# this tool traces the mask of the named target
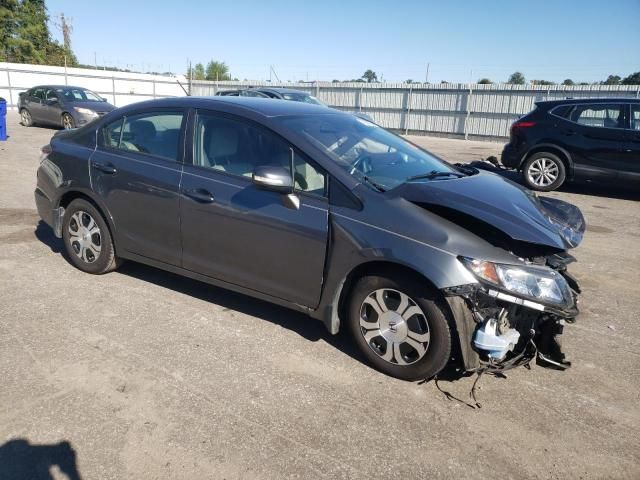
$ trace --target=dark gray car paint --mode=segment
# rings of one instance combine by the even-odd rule
[[[81,193],[93,200],[105,214],[115,240],[117,255],[138,261],[303,311],[324,321],[333,333],[337,333],[339,325],[338,309],[343,287],[355,269],[372,265],[394,265],[419,273],[438,289],[477,283],[457,258],[463,256],[510,264],[521,264],[522,260],[465,229],[419,206],[402,196],[402,191],[381,193],[360,183],[308,141],[284,128],[278,118],[284,115],[322,114],[343,115],[327,108],[292,102],[276,102],[260,99],[225,97],[213,99],[191,97],[140,103],[109,113],[102,120],[71,135],[57,135],[52,140],[53,152],[38,171],[36,201],[41,218],[51,225],[65,194]],[[99,146],[94,149],[72,142],[78,135],[86,135],[121,116],[145,111],[150,108],[177,108],[204,109],[236,115],[258,122],[285,138],[295,148],[302,150],[328,173],[330,186],[336,182],[357,200],[350,206],[325,201],[301,194],[301,208],[293,210],[283,205],[279,194],[259,190],[247,180],[192,166],[190,156],[191,120],[186,136],[184,163],[162,164],[150,157],[116,155]],[[457,179],[416,186],[423,192],[432,188],[444,195],[449,187],[455,192]],[[90,162],[111,163],[118,173],[109,177],[89,167]],[[196,202],[187,192],[199,188],[210,192],[214,200],[210,203]],[[491,180],[482,180],[494,185],[493,197],[496,203],[505,203],[500,192],[512,192],[512,188]],[[468,330],[468,318],[454,316],[458,332]],[[492,197],[485,197],[484,202],[488,205]]]

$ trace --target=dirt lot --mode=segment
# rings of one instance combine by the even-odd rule
[[[34,209],[33,192],[39,149],[53,133],[50,129],[19,127],[16,112],[9,112],[9,141],[0,144],[0,337],[0,478],[24,478],[29,469],[56,463],[53,472],[72,471],[74,449],[78,472],[86,479],[161,478],[500,478],[640,478],[640,202],[635,194],[580,186],[554,194],[581,207],[589,224],[585,240],[574,253],[579,261],[572,269],[584,288],[579,323],[566,329],[565,344],[575,366],[565,373],[535,368],[510,372],[506,380],[483,376],[478,393],[483,408],[474,409],[441,393],[433,383],[408,383],[386,377],[365,365],[344,336],[331,337],[320,323],[294,312],[130,262],[116,273],[93,277],[74,269],[60,253],[62,245],[40,221]],[[501,144],[421,137],[416,140],[450,160],[474,159],[500,152]],[[467,403],[473,378],[439,382],[442,389]]]

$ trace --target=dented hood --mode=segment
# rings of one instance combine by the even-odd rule
[[[471,216],[494,227],[515,240],[566,250],[576,246],[581,242],[585,227],[584,217],[577,207],[566,202],[548,197],[538,197],[532,192],[509,180],[493,173],[480,171],[475,174],[460,178],[452,177],[406,183],[392,190],[393,194],[428,209],[430,206],[441,207]]]

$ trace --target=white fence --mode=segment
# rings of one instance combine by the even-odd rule
[[[368,113],[379,125],[403,133],[448,135],[452,136],[502,138],[508,136],[509,127],[516,119],[532,110],[536,101],[570,98],[617,97],[640,97],[640,86],[617,85],[551,86],[495,84],[491,85],[469,84],[396,84],[338,83],[320,82],[296,84],[277,84],[265,82],[214,82],[194,81],[191,90],[193,95],[214,95],[217,91],[258,86],[281,86],[308,91],[330,106],[341,110]]]
[[[0,62],[0,96],[6,99],[9,108],[16,108],[18,100],[19,93],[37,85],[70,85],[83,87],[96,92],[116,106],[122,106],[147,99],[181,96],[187,95],[184,76],[177,78],[146,74],[89,69],[70,68],[50,66],[7,63]]]
[[[443,135],[482,138],[502,138],[508,136],[509,127],[516,119],[532,110],[535,101],[550,99],[608,97],[640,97],[640,86],[615,85],[549,86],[496,84],[492,85],[466,84],[401,84],[333,83],[325,82],[276,84],[267,82],[219,82],[193,81],[190,89],[184,76],[174,77],[111,71],[5,63],[0,63],[0,96],[7,100],[9,108],[15,108],[19,93],[36,85],[49,84],[75,85],[93,90],[118,107],[148,99],[187,95],[188,90],[194,95],[215,95],[218,91],[256,86],[282,86],[308,91],[330,106],[341,110],[366,113],[382,126],[402,133]]]

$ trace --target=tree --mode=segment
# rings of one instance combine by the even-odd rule
[[[412,79],[408,79],[404,81],[406,82],[405,83],[409,84],[413,83],[413,80]]]
[[[620,84],[621,78],[620,76],[616,75],[609,75],[605,81],[601,82],[601,84],[606,85],[616,85]]]
[[[521,72],[517,71],[510,75],[510,76],[507,82],[509,84],[520,85],[524,85],[525,83],[525,78],[524,76]]]
[[[70,48],[70,33],[65,37],[69,44],[68,49],[52,40],[50,34],[47,23],[49,19],[45,5],[44,0],[0,0],[0,61],[6,61],[20,63],[47,64],[52,65],[64,65],[66,59],[68,64],[75,65],[78,61]]]
[[[531,84],[536,85],[555,85],[555,82],[550,81],[546,80],[531,80]]]
[[[640,85],[640,71],[631,74],[622,80],[622,84],[627,85]]]
[[[376,82],[378,81],[377,74],[373,71],[369,69],[364,72],[364,73],[361,78],[365,80],[369,83]]]
[[[575,84],[575,83],[572,79],[568,78],[569,79],[565,79],[562,83],[562,85],[569,86],[574,86]]]
[[[194,80],[205,80],[205,69],[202,63],[197,63],[192,69],[190,72],[188,70],[187,74],[188,78],[189,76]]]
[[[334,79],[333,78],[332,83],[340,83],[340,80],[336,79]]]
[[[486,78],[482,78],[476,83],[481,84],[493,84],[493,83],[490,79]]]
[[[225,62],[220,62],[211,60],[207,65],[206,70],[206,80],[221,81],[230,80],[229,69]]]

